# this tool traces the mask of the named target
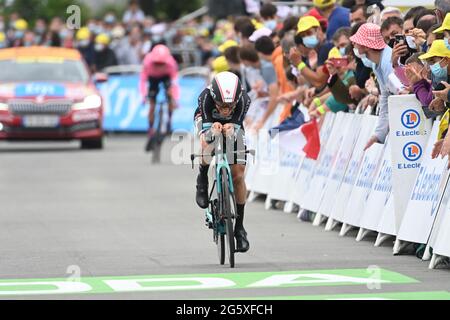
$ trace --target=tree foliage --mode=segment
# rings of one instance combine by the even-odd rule
[[[14,0],[12,5],[4,8],[4,12],[7,16],[13,12],[17,12],[22,17],[30,23],[33,24],[37,18],[42,18],[48,21],[55,17],[59,17],[66,21],[70,14],[66,12],[70,6],[75,5],[80,7],[81,17],[81,21],[84,22],[89,19],[91,14],[89,8],[84,4],[76,0]]]
[[[157,18],[161,19],[165,19],[174,20],[179,18],[186,14],[187,14],[200,8],[204,4],[205,0],[144,0],[140,0],[140,4],[146,15],[150,15]]]

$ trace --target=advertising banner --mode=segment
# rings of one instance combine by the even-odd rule
[[[393,171],[393,182],[394,204],[397,229],[401,224],[402,219],[406,210],[413,186],[421,164],[424,158],[424,152],[431,130],[431,120],[426,118],[419,102],[414,95],[398,95],[390,96],[388,100],[390,133],[389,137],[391,145],[391,155]]]
[[[393,192],[391,192],[388,200],[383,210],[381,215],[381,219],[378,227],[376,231],[383,234],[391,235],[395,236],[397,235],[397,231],[395,217],[394,199],[394,195]]]
[[[447,182],[447,184],[444,198],[433,228],[433,232],[430,241],[430,245],[433,249],[433,253],[443,256],[450,257],[450,200],[449,202],[450,187]],[[447,180],[448,178],[448,174],[446,174]]]
[[[372,186],[372,189],[366,202],[360,223],[360,227],[370,230],[377,231],[379,225],[382,218],[382,214],[391,195],[392,185],[392,174],[391,157],[389,141],[387,141],[384,148],[381,163],[376,172],[375,177],[376,177]]]
[[[111,131],[146,132],[148,129],[148,119],[149,103],[143,104],[143,99],[139,91],[139,80],[140,74],[109,75],[107,82],[98,85],[99,90],[103,98],[104,104],[104,130]],[[178,108],[173,112],[172,119],[172,130],[193,131],[193,118],[194,112],[198,104],[198,97],[201,92],[206,86],[206,79],[200,77],[186,76],[178,79],[178,84],[180,88],[180,99],[178,102]],[[157,98],[157,102],[162,103],[165,101],[163,90],[161,89]]]
[[[343,197],[339,197],[341,187],[344,179],[348,180],[349,175],[356,177],[357,169],[354,168],[359,166],[362,160],[364,146],[367,142],[375,124],[376,118],[375,116],[357,114],[354,119],[357,123],[352,130],[356,130],[351,135],[349,143],[344,143],[341,149],[340,153],[342,153],[334,168],[325,190],[324,199],[329,199],[326,201],[322,201],[321,205],[318,211],[322,215],[330,217],[332,214],[334,208]]]
[[[364,115],[363,120],[362,128],[367,127],[368,131],[362,130],[360,133],[344,176],[338,190],[329,215],[329,219],[327,223],[326,230],[330,230],[334,226],[331,224],[334,220],[342,223],[344,216],[345,208],[347,204],[356,180],[364,155],[364,148],[376,123],[377,116]]]
[[[344,212],[344,218],[342,222],[352,226],[359,227],[361,218],[369,195],[376,177],[377,170],[380,165],[380,159],[385,146],[381,144],[374,144],[366,151],[351,194]]]
[[[399,229],[397,237],[401,240],[418,243],[427,243],[442,195],[445,187],[447,166],[447,156],[443,160],[440,156],[433,160],[431,156],[435,141],[438,134],[439,126],[439,121],[435,121],[433,127],[430,139],[423,154],[423,159],[410,196],[408,197],[409,201]]]

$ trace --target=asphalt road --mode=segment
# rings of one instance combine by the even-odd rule
[[[322,296],[355,294],[369,297],[388,293],[439,292],[448,298],[450,287],[450,270],[428,270],[428,264],[410,255],[392,256],[392,241],[378,248],[373,246],[374,236],[358,243],[353,232],[345,237],[339,237],[337,231],[327,232],[322,228],[297,220],[296,215],[274,210],[266,211],[262,199],[247,205],[245,223],[251,244],[250,252],[236,255],[236,268],[231,270],[227,265],[219,266],[216,248],[212,241],[211,231],[204,226],[204,213],[196,207],[194,199],[196,169],[192,170],[190,165],[173,165],[170,158],[173,143],[164,144],[163,164],[151,165],[149,155],[143,152],[144,136],[119,135],[106,137],[106,148],[101,151],[80,151],[78,142],[0,143],[0,298],[17,299],[37,297],[26,293],[4,295],[1,282],[23,282],[53,278],[66,280],[79,271],[82,279],[106,279],[116,277],[123,279],[140,276],[174,278],[191,274],[232,276],[238,286],[203,290],[177,289],[112,291],[101,284],[92,292],[38,295],[40,299],[204,299]],[[326,274],[323,270],[351,269],[349,274],[363,272],[371,265],[406,276],[409,280],[382,284],[376,288],[363,284],[318,282],[314,285],[295,284],[291,286],[251,286],[251,280],[287,271]]]

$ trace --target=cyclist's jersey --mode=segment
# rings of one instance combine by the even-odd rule
[[[197,127],[199,134],[207,130],[211,127],[214,122],[218,122],[222,124],[230,123],[234,124],[236,129],[239,129],[243,127],[243,123],[251,102],[250,98],[245,91],[244,91],[233,112],[228,116],[222,116],[217,109],[216,105],[210,93],[209,88],[203,90],[198,99],[198,106],[195,112],[195,116],[194,116]]]
[[[143,66],[140,78],[140,91],[143,97],[148,96],[148,82],[150,78],[156,79],[160,79],[168,77],[172,80],[172,85],[178,74],[178,65],[176,61],[170,53],[169,50],[165,59],[166,67],[163,71],[158,68],[155,68],[154,63],[156,57],[154,56],[153,52],[148,53],[145,57],[143,62]]]

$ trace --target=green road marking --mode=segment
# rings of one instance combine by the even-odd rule
[[[446,291],[433,291],[431,292],[412,292],[390,293],[380,293],[358,294],[327,295],[285,296],[275,296],[253,297],[237,298],[215,299],[213,300],[450,300],[450,293]]]
[[[171,275],[125,276],[99,277],[82,277],[78,282],[71,279],[58,278],[46,279],[10,279],[0,280],[0,296],[12,295],[45,294],[74,294],[97,293],[134,292],[165,291],[183,291],[197,290],[259,288],[272,288],[318,286],[364,285],[371,289],[387,284],[417,283],[417,280],[398,273],[383,269],[335,269],[333,270],[322,270],[271,272],[256,272],[234,273],[205,274]]]

